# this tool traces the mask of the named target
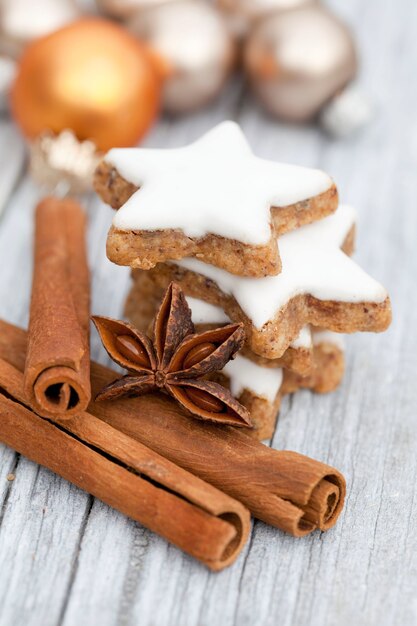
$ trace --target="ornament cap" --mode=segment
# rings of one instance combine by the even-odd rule
[[[30,171],[35,181],[44,186],[49,190],[62,195],[83,193],[91,190],[94,171],[102,155],[98,152],[94,143],[89,140],[80,141],[71,130],[65,130],[57,135],[47,131],[38,136],[30,145]]]
[[[370,122],[373,116],[374,108],[369,96],[365,93],[356,85],[353,84],[348,86],[333,97],[323,109],[320,114],[319,119],[321,127],[331,135],[337,138],[341,138],[346,137],[356,132]]]

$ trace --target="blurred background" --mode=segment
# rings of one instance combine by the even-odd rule
[[[338,137],[347,136],[367,123],[372,115],[372,105],[368,95],[358,87],[359,51],[352,29],[332,8],[314,0],[120,0],[96,0],[96,4],[72,0],[40,0],[34,5],[27,0],[2,0],[0,7],[0,89],[3,110],[10,106],[12,116],[26,136],[33,140],[47,130],[56,134],[70,129],[79,140],[91,139],[99,150],[134,144],[141,140],[162,113],[174,116],[195,112],[218,100],[236,75],[240,75],[239,100],[241,104],[252,97],[271,117],[284,122],[315,122],[328,133]]]

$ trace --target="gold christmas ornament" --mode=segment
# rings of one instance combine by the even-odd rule
[[[248,32],[257,20],[276,11],[314,4],[318,0],[216,0],[216,4],[221,11],[223,11],[226,18],[233,32],[240,37],[246,36]]]
[[[160,94],[160,81],[150,56],[142,45],[124,29],[109,21],[96,18],[84,18],[43,38],[38,39],[27,47],[20,61],[17,76],[11,91],[11,107],[13,116],[27,138],[34,138],[47,129],[57,134],[66,129],[71,129],[79,140],[91,139],[99,149],[103,151],[115,146],[130,146],[135,144],[149,128],[158,113]]]
[[[268,16],[257,24],[247,40],[244,51],[244,64],[254,91],[267,110],[284,120],[300,122],[311,119],[355,76],[357,69],[357,61],[354,43],[348,28],[319,4],[279,12]]]
[[[52,32],[58,29],[80,17],[80,11],[74,0],[0,0],[0,51],[8,54],[17,58],[28,43],[34,39]]]
[[[181,113],[195,109],[209,102],[218,94],[229,74],[234,61],[234,42],[220,13],[209,4],[195,0],[179,0],[148,9],[138,14],[128,22],[128,28],[152,49],[159,64],[161,74],[164,78],[163,101],[165,109],[172,113]]]
[[[166,3],[175,2],[179,0],[96,0],[96,4],[101,11],[116,18],[122,19],[126,19],[141,11]]]

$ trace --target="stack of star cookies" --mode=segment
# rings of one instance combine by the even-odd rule
[[[246,349],[219,374],[221,382],[227,383],[236,397],[250,410],[255,427],[254,434],[261,439],[271,437],[282,395],[306,387],[321,393],[333,390],[342,378],[344,366],[342,333],[386,330],[391,320],[390,302],[386,290],[351,259],[354,245],[356,216],[353,207],[339,204],[337,190],[331,178],[322,171],[263,160],[253,154],[239,126],[232,122],[224,122],[190,146],[172,150],[113,149],[105,157],[96,172],[95,187],[102,199],[118,210],[108,236],[107,255],[115,263],[132,267],[133,285],[126,304],[126,316],[141,329],[148,329],[163,292],[171,281],[177,282],[187,295],[196,328],[200,330],[234,321],[243,323],[246,331]]]

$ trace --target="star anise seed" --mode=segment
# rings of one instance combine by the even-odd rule
[[[207,342],[201,344],[196,346],[189,351],[184,360],[182,366],[183,369],[187,369],[191,367],[201,361],[208,356],[213,353],[216,348],[215,344]]]
[[[96,400],[110,400],[125,396],[140,395],[162,389],[169,393],[189,412],[197,418],[230,425],[252,427],[248,410],[238,402],[227,389],[215,382],[202,378],[213,372],[221,370],[244,344],[243,324],[232,324],[195,334],[190,310],[183,293],[177,284],[171,283],[164,296],[155,319],[152,340],[127,322],[96,316],[93,319],[103,344],[112,359],[130,373],[105,387],[98,395]]]
[[[186,391],[187,396],[195,403],[205,410],[210,412],[219,413],[223,412],[224,406],[222,402],[218,399],[212,396],[208,393],[199,389],[188,388]]]
[[[150,363],[146,352],[136,339],[128,335],[121,335],[116,337],[115,343],[121,354],[128,359],[134,362],[143,367],[149,367]]]

